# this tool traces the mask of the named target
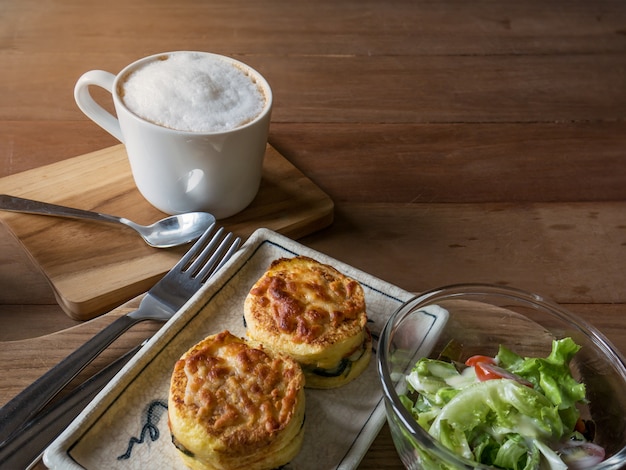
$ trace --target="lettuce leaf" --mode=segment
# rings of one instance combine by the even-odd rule
[[[586,392],[585,385],[576,381],[571,374],[570,361],[580,348],[570,337],[553,341],[551,354],[545,358],[523,358],[501,345],[496,359],[501,367],[528,380],[552,402],[559,410],[562,419],[566,428],[573,429],[579,416],[579,412],[576,408],[576,403],[585,401]]]
[[[432,436],[454,452],[466,458],[475,459],[471,450],[474,445],[472,436],[488,435],[501,446],[514,435],[524,436],[526,439],[557,440],[563,436],[564,429],[558,410],[547,398],[537,391],[512,380],[502,379],[476,383],[463,389],[444,406],[428,430]],[[523,444],[526,453],[530,452],[523,438],[518,444]],[[504,468],[518,468],[516,465]]]

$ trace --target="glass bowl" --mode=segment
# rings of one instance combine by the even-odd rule
[[[440,330],[428,357],[436,359],[453,345],[461,350],[461,360],[476,355],[496,356],[500,343],[523,357],[546,357],[550,352],[553,340],[571,337],[581,348],[570,364],[574,377],[586,385],[588,404],[580,411],[583,418],[593,420],[596,426],[594,442],[605,449],[606,459],[592,468],[599,470],[626,468],[626,366],[622,354],[596,329],[559,306],[537,295],[510,288],[490,285],[455,285],[433,290],[411,299],[391,315],[381,334],[377,354],[377,365],[384,395],[387,418],[395,446],[404,465],[410,469],[482,469],[490,468],[457,456],[430,436],[427,431],[420,427],[400,400],[399,395],[406,391],[405,377],[424,353],[416,350],[416,344],[423,342],[424,332],[419,330],[419,317],[433,308],[448,314],[445,326]]]

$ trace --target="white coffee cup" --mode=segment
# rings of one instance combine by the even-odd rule
[[[74,94],[77,105],[91,119],[123,143],[126,149],[135,183],[142,195],[154,206],[165,213],[176,214],[191,211],[206,211],[221,219],[238,213],[251,203],[258,191],[260,185],[263,161],[267,143],[272,105],[272,94],[269,84],[257,71],[239,61],[220,55],[202,52],[180,51],[153,55],[139,60],[129,65],[116,75],[100,70],[92,70],[82,75],[76,84]],[[263,101],[260,112],[249,121],[232,128],[219,130],[179,130],[155,123],[141,117],[130,109],[124,101],[124,85],[132,73],[150,63],[170,58],[179,54],[197,54],[202,58],[223,62],[244,73],[256,86],[261,93]],[[112,94],[117,119],[92,99],[89,89],[90,84],[104,88]]]

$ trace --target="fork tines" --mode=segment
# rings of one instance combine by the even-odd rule
[[[191,255],[183,267],[183,271],[188,272],[191,278],[203,283],[215,272],[220,269],[223,265],[239,247],[241,243],[241,239],[230,232],[228,232],[222,227],[216,230],[216,225],[212,224],[196,243],[193,248],[187,255]]]

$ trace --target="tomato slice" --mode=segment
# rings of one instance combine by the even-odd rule
[[[479,355],[468,358],[465,364],[469,366],[474,367],[476,375],[479,381],[483,381],[501,379],[509,379],[531,388],[533,387],[532,383],[519,376],[508,371],[498,366],[495,358]]]
[[[493,364],[497,364],[495,358],[487,356],[481,355],[476,355],[471,357],[466,360],[465,365],[474,367],[477,363]]]

